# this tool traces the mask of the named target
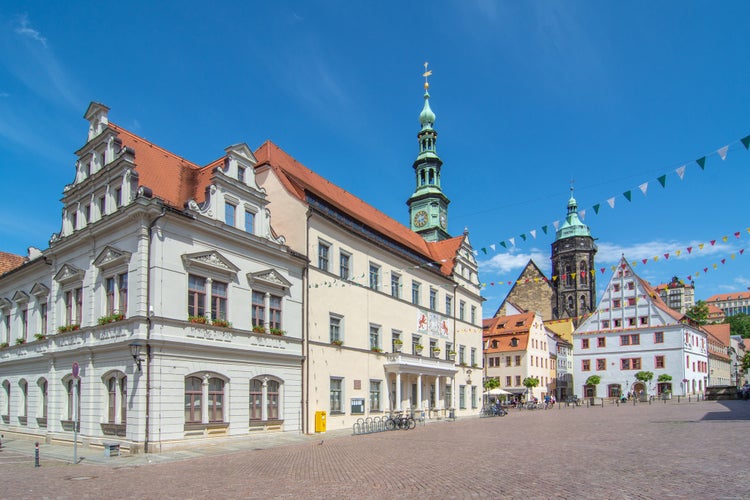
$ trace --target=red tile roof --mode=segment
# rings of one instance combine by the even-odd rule
[[[529,333],[536,315],[533,311],[515,315],[501,316],[483,319],[483,338],[487,347],[486,352],[491,353],[514,351],[523,351],[527,349],[529,337]],[[516,346],[511,345],[511,338],[517,338],[518,342]],[[492,347],[492,341],[497,341],[497,347]]]
[[[398,243],[436,262],[441,262],[441,272],[445,275],[450,275],[453,269],[457,252],[464,240],[464,235],[438,242],[426,242],[421,236],[402,224],[384,214],[360,199],[322,177],[300,163],[272,142],[267,140],[255,153],[259,167],[266,165],[272,168],[288,192],[304,202],[307,191],[336,208],[362,222],[371,228]]]
[[[25,257],[13,254],[12,253],[0,252],[0,275],[19,267],[25,263],[26,259]]]
[[[645,280],[641,278],[631,269],[633,275],[640,283],[650,297],[653,304],[658,308],[665,312],[671,317],[677,321],[680,321],[684,316],[683,314],[669,307],[664,301],[656,290]]]
[[[721,294],[714,295],[705,300],[707,302],[726,301],[731,300],[746,299],[750,299],[750,291],[746,291],[744,292],[737,292]]]

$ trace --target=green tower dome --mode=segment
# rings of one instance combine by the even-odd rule
[[[586,236],[590,237],[591,233],[589,227],[580,220],[578,214],[577,202],[573,196],[573,189],[571,186],[571,193],[567,208],[567,215],[565,220],[556,233],[556,241],[565,238],[576,236]]]
[[[423,109],[419,116],[420,122],[422,126],[422,130],[432,129],[436,118],[434,113],[431,109],[429,103],[429,93],[425,90],[424,98],[425,100]]]

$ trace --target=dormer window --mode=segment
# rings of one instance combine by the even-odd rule
[[[514,337],[513,337],[510,342],[511,347],[517,347],[518,345],[518,338]]]
[[[238,180],[239,182],[244,184],[245,182],[245,167],[239,166],[238,165],[238,170],[237,174]]]

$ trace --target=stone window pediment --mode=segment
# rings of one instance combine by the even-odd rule
[[[69,284],[78,281],[82,281],[84,276],[84,271],[70,264],[64,264],[58,272],[54,277],[55,281],[63,285]]]
[[[50,291],[49,287],[41,283],[35,283],[31,290],[31,294],[40,299],[46,299],[49,295]]]
[[[250,286],[255,288],[259,286],[273,288],[283,290],[291,288],[291,282],[286,279],[277,271],[272,269],[262,271],[253,273],[248,273],[247,276],[248,282]]]
[[[106,246],[94,261],[94,265],[101,269],[106,269],[121,265],[127,264],[129,262],[131,254],[130,252],[122,251],[110,246]]]
[[[9,310],[12,306],[12,301],[7,298],[0,298],[0,310]]]
[[[18,304],[25,304],[29,302],[30,297],[28,293],[18,290],[20,291],[16,291],[12,298],[13,301]]]
[[[229,277],[235,275],[239,271],[239,267],[235,265],[228,259],[216,251],[209,251],[190,254],[182,254],[183,263],[187,271],[196,270],[200,270],[211,273],[224,275]]]

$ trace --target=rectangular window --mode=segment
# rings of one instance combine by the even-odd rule
[[[641,368],[641,359],[639,358],[632,358],[631,364],[632,362],[632,368],[635,370],[640,370]]]
[[[238,165],[237,174],[238,180],[241,184],[245,182],[245,167],[239,166]]]
[[[107,315],[113,315],[115,308],[115,277],[105,278],[105,310]]]
[[[21,311],[22,331],[22,335],[23,339],[28,340],[28,310],[29,309],[25,308]]]
[[[399,352],[396,347],[397,345],[402,346],[403,342],[401,338],[401,332],[393,329],[391,338],[392,348],[392,352]]]
[[[606,359],[597,359],[596,362],[596,367],[597,371],[601,371],[606,370]]]
[[[581,339],[581,345],[582,349],[588,349],[589,347],[589,340],[588,338],[585,338]]]
[[[516,375],[515,378],[515,383],[514,385],[518,387],[519,386],[521,386],[521,377],[520,375]]]
[[[620,345],[623,346],[630,345],[630,336],[628,335],[621,335],[620,338]]]
[[[582,371],[590,371],[591,369],[591,365],[590,360],[586,359],[582,360]]]
[[[370,288],[374,290],[379,290],[380,286],[380,267],[375,264],[370,263],[369,268],[369,280]]]
[[[512,383],[512,377],[510,376],[506,376],[506,387],[510,387]]]
[[[644,326],[648,324],[648,318],[647,316],[643,316],[639,318],[640,324],[640,325],[644,325]]]
[[[225,203],[225,222],[226,224],[234,227],[236,223],[236,205],[229,203]]]
[[[255,215],[253,211],[245,210],[244,229],[246,233],[254,234],[254,223]]]
[[[620,308],[621,306],[621,300],[619,299],[614,299],[612,305],[613,308]]]
[[[264,294],[260,292],[254,291],[252,293],[251,322],[253,327],[258,326],[263,327],[265,320],[265,313]]]
[[[421,343],[421,337],[417,335],[412,335],[412,352],[413,354],[417,354],[417,346],[422,344]]]
[[[330,342],[335,342],[342,341],[342,332],[341,328],[342,324],[342,318],[339,316],[330,315],[329,318],[329,332]]]
[[[478,400],[477,395],[477,387],[473,385],[471,387],[471,407],[473,408],[477,408],[477,404]]]
[[[452,351],[453,353],[453,344],[448,342],[446,342],[445,349],[446,350],[445,355],[445,359],[451,361],[452,361],[451,356]],[[456,353],[452,354],[455,355],[455,354]]]
[[[205,316],[206,286],[206,282],[205,278],[192,275],[189,275],[188,292],[188,316],[197,317]]]
[[[597,340],[597,347],[601,348],[606,347],[606,337],[598,337]]]
[[[633,290],[634,288],[634,282],[632,281],[630,281],[626,283],[626,286],[628,290]]]
[[[250,381],[249,398],[249,420],[262,420],[262,381],[258,379],[254,379]]]
[[[393,297],[400,298],[401,294],[400,292],[401,288],[401,276],[395,273],[391,273],[391,294]]]
[[[412,296],[411,298],[412,304],[419,305],[420,303],[420,283],[415,281],[412,281]]]
[[[445,313],[450,316],[454,315],[453,314],[452,305],[452,297],[447,295],[446,294],[445,303]]]
[[[92,222],[91,205],[87,204],[84,209],[85,223],[89,223]]]
[[[321,242],[318,246],[318,268],[324,271],[329,271],[329,254],[330,246],[326,244]]]
[[[465,346],[461,345],[459,347],[459,362],[460,364],[464,364],[466,363],[465,354]]]
[[[665,356],[661,355],[655,357],[655,368],[658,369],[664,369],[665,367]]]
[[[615,319],[614,322],[614,327],[616,328],[620,328],[622,326],[621,321],[621,319]]]
[[[106,215],[106,197],[104,196],[100,196],[98,200],[100,218]]]
[[[380,349],[380,327],[376,325],[370,325],[370,349]]]
[[[342,413],[342,390],[343,380],[339,378],[330,378],[330,413]]]
[[[636,319],[634,318],[628,318],[628,326],[635,327],[636,325]]]
[[[282,297],[273,295],[270,295],[269,302],[269,328],[278,330],[282,330]]]
[[[211,283],[211,319],[218,319],[226,321],[227,317],[227,284],[219,281],[215,281]]]
[[[75,323],[80,325],[82,321],[82,310],[83,312],[82,303],[83,297],[82,288],[77,288],[74,290],[75,310]]]
[[[476,355],[476,353],[477,349],[472,347],[470,350],[470,362],[471,366],[475,366],[477,364]]]
[[[636,299],[635,297],[627,298],[628,306],[635,306],[636,304]]]
[[[370,380],[369,399],[370,407],[370,411],[373,412],[381,411],[380,397],[381,391],[381,381],[377,380]]]
[[[436,310],[437,298],[437,290],[433,288],[430,288],[429,295],[429,308],[432,310]]]
[[[466,305],[464,301],[460,301],[459,304],[459,319],[463,321],[464,319],[465,321],[465,307]]]
[[[48,306],[46,302],[40,303],[40,319],[41,333],[46,335],[48,330]]]
[[[211,378],[208,385],[208,404],[209,422],[223,422],[223,411],[224,407],[223,400],[224,383],[221,379]]]
[[[661,332],[654,332],[654,343],[664,343],[664,333],[660,331]]]
[[[613,292],[619,292],[620,290],[620,285],[618,284],[613,284]]]
[[[515,366],[521,366],[521,357],[520,355],[516,355],[515,358]]]
[[[638,334],[634,334],[629,337],[631,337],[630,340],[631,345],[640,345],[640,335]]]
[[[462,409],[466,409],[465,392],[466,385],[460,385],[459,388],[459,408]]]
[[[115,205],[117,208],[121,207],[123,203],[122,194],[122,189],[120,188],[116,188],[114,194]]]
[[[65,325],[71,325],[73,321],[73,291],[65,291],[64,294],[65,316]],[[8,329],[9,332],[9,326]]]
[[[608,329],[609,327],[609,320],[602,320],[602,328],[604,329]]]
[[[340,252],[339,257],[339,275],[341,279],[345,280],[349,280],[351,275],[350,263],[351,261],[351,255],[344,252]]]
[[[506,367],[510,367],[512,365],[512,361],[511,356],[505,356],[506,366]]]
[[[128,273],[123,273],[118,275],[118,312],[123,315],[127,315],[128,295]]]

